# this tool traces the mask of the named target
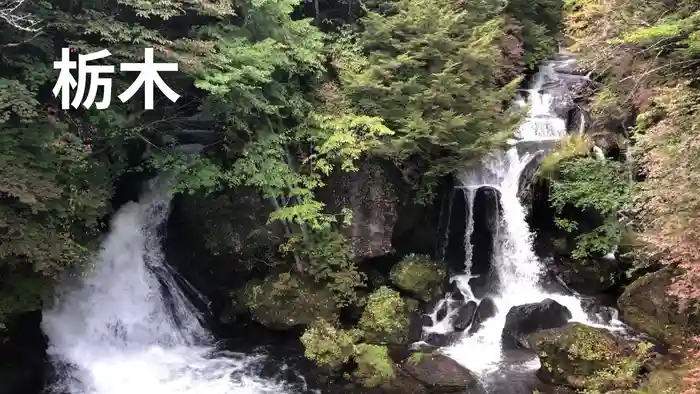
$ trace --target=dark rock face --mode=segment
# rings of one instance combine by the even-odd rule
[[[535,187],[533,184],[537,171],[541,163],[545,156],[542,151],[536,153],[523,169],[520,175],[519,181],[518,196],[521,203],[528,213],[529,213],[532,207],[534,196]]]
[[[449,291],[448,289],[449,298],[456,301],[462,301],[464,300],[464,296],[458,287],[456,281],[452,281],[450,284]]]
[[[340,213],[343,208],[348,207],[352,210],[353,216],[352,224],[344,231],[350,242],[353,256],[357,259],[371,258],[392,253],[392,233],[398,217],[397,211],[402,191],[391,166],[380,161],[366,161],[361,167],[359,171],[348,173],[333,174],[326,182],[329,186],[318,192],[318,198],[327,205],[331,212]]]
[[[447,234],[445,242],[443,246],[442,257],[447,263],[452,272],[464,272],[466,267],[465,264],[465,251],[466,221],[469,216],[472,209],[469,206],[467,198],[463,190],[453,188],[449,195],[448,209],[445,209],[443,221],[447,222],[445,230]]]
[[[471,324],[474,319],[475,313],[477,309],[477,303],[474,301],[469,301],[468,303],[461,305],[452,318],[451,324],[455,330],[459,331],[463,331],[467,329]]]
[[[421,382],[433,393],[481,393],[480,385],[477,379],[472,372],[463,367],[451,358],[440,354],[430,353],[413,353],[402,365],[409,375]]]
[[[678,298],[668,295],[668,288],[679,272],[673,267],[668,267],[659,271],[645,275],[628,286],[618,300],[618,306],[623,321],[635,329],[648,334],[668,344],[678,344],[682,339],[684,333],[700,334],[700,314],[696,312],[697,309],[684,310],[680,307]]]
[[[198,244],[203,246],[212,256],[225,255],[241,257],[255,254],[255,250],[260,248],[273,250],[284,242],[284,235],[283,228],[277,224],[268,224],[269,215],[275,208],[270,202],[264,199],[253,189],[245,187],[240,187],[225,193],[209,196],[196,195],[192,196],[183,196],[175,201],[174,213],[169,220],[169,225],[174,231],[183,230],[191,230],[191,240],[196,240]]]
[[[42,317],[40,311],[19,314],[8,321],[6,325],[5,337],[0,338],[0,387],[0,394],[11,394],[40,393],[43,387],[42,383],[45,376],[45,352],[47,344],[40,327]]]
[[[473,230],[471,239],[472,249],[472,262],[470,273],[475,276],[468,281],[475,297],[481,298],[488,294],[498,286],[498,279],[491,263],[493,255],[493,241],[499,225],[499,218],[501,217],[500,196],[498,190],[488,187],[482,187],[476,191],[474,197],[473,220]]]
[[[505,349],[513,349],[527,347],[527,336],[537,331],[565,326],[572,316],[571,312],[564,306],[551,299],[546,299],[539,303],[528,304],[512,307],[506,316],[506,321],[502,333],[502,344]]]
[[[448,304],[447,302],[443,302],[439,307],[439,308],[436,313],[436,319],[439,321],[443,320],[446,316],[448,312]]]
[[[478,331],[486,320],[495,316],[497,312],[497,308],[493,300],[487,297],[481,300],[474,315],[473,321],[469,330],[469,333],[472,334]]]
[[[397,376],[391,381],[376,387],[365,387],[358,383],[346,382],[334,385],[328,388],[328,393],[349,394],[428,394],[429,392],[423,384],[402,371],[397,371]]]
[[[591,320],[600,324],[607,324],[614,319],[618,319],[619,313],[614,307],[605,305],[600,302],[604,300],[600,300],[593,298],[585,298],[581,300],[581,306],[584,311]]]
[[[444,333],[446,334],[438,333],[430,333],[423,338],[423,341],[429,345],[438,348],[448,346],[458,341],[460,337],[460,333],[456,332]]]
[[[577,260],[570,258],[563,257],[557,258],[553,268],[558,275],[565,284],[572,289],[581,293],[590,295],[599,294],[612,288],[621,281],[623,274],[623,269],[616,260],[612,259],[602,258],[594,260]]]
[[[296,287],[284,286],[290,279],[289,274],[281,274],[268,276],[264,281],[254,280],[249,282],[238,298],[239,303],[248,307],[250,313],[254,320],[271,329],[283,330],[302,325],[308,325],[318,318],[331,319],[336,317],[338,313],[338,308],[332,300],[332,293],[326,288],[318,285],[313,280],[294,278],[290,280],[298,280]],[[285,289],[274,292],[279,288]]]

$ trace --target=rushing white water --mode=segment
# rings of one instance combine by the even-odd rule
[[[42,327],[49,339],[48,353],[57,365],[69,365],[59,369],[60,375],[52,391],[63,394],[239,394],[284,393],[286,388],[271,381],[261,379],[248,372],[256,357],[230,353],[215,353],[210,335],[203,326],[197,311],[177,286],[170,267],[165,263],[158,230],[167,218],[170,205],[165,193],[154,190],[137,203],[128,203],[114,217],[111,231],[92,267],[77,283],[60,293],[52,309],[44,311]]]
[[[526,212],[518,197],[521,172],[537,153],[550,150],[555,142],[567,134],[565,117],[557,114],[556,107],[562,108],[572,104],[566,92],[566,85],[557,78],[556,68],[560,62],[552,62],[542,66],[531,89],[527,89],[528,101],[518,98],[516,105],[530,104],[528,115],[516,132],[517,139],[507,151],[495,152],[485,158],[476,166],[465,170],[459,178],[470,206],[469,212],[472,217],[474,195],[480,187],[491,187],[500,193],[500,203],[503,213],[495,232],[492,264],[499,279],[499,288],[491,296],[498,309],[497,316],[487,320],[475,334],[467,334],[455,344],[443,350],[446,354],[471,370],[483,376],[498,370],[502,358],[501,345],[501,334],[508,310],[513,306],[537,302],[550,298],[567,307],[572,313],[572,320],[594,325],[582,308],[580,299],[574,296],[547,293],[539,284],[542,276],[543,266],[533,251],[532,235],[526,220]],[[454,277],[466,299],[475,299],[468,283],[470,276],[468,268],[465,274]],[[424,331],[443,333],[451,331],[449,320],[451,310],[446,318],[438,322],[434,312],[431,317],[436,324]],[[470,238],[473,228],[473,220],[470,216],[467,220],[466,239]],[[466,268],[471,265],[471,245],[467,245],[465,260]],[[524,369],[538,368],[540,364],[536,360],[522,364]],[[527,152],[523,145],[536,148],[538,152]]]

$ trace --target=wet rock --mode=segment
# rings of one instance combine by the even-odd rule
[[[595,299],[582,299],[581,304],[582,308],[587,315],[589,319],[594,322],[601,324],[608,324],[613,320],[618,318],[619,313],[615,308],[608,306],[602,305]]]
[[[374,387],[365,387],[360,383],[356,383],[352,382],[335,385],[329,388],[327,392],[331,393],[348,394],[428,394],[428,391],[423,384],[405,373],[399,370],[396,374],[395,378],[387,382]]]
[[[580,390],[588,390],[592,392],[607,392],[618,389],[632,389],[636,384],[649,348],[640,343],[636,348],[624,343],[607,330],[595,328],[578,323],[570,323],[565,326],[537,332],[528,337],[528,345],[539,354],[541,366],[537,376],[545,383],[565,385]]]
[[[446,279],[447,275],[447,271],[444,265],[431,260],[429,256],[425,256],[410,254],[404,258],[391,269],[390,276],[391,281],[400,289],[405,291],[423,301],[428,302],[443,295],[442,286]]]
[[[474,301],[469,301],[469,302],[459,307],[459,308],[453,316],[451,324],[455,330],[459,331],[463,331],[467,329],[471,324],[474,319],[475,313],[477,309],[477,303]]]
[[[474,319],[468,332],[471,334],[477,332],[485,321],[493,317],[497,314],[497,308],[494,301],[488,297],[481,300],[474,315]]]
[[[566,325],[572,315],[569,309],[553,300],[546,299],[541,302],[528,304],[512,307],[506,315],[506,321],[501,336],[502,344],[505,349],[514,349],[528,346],[527,339],[528,335],[541,330],[556,328]]]
[[[447,301],[440,303],[436,312],[436,320],[439,321],[443,320],[447,315],[448,311],[448,307],[449,305]]]
[[[457,281],[451,281],[450,284],[448,292],[449,296],[449,298],[456,301],[460,301],[464,300],[464,296],[460,290],[458,286]]]
[[[481,387],[477,379],[473,373],[459,364],[454,360],[444,355],[435,353],[426,353],[418,352],[411,355],[402,365],[403,369],[411,376],[425,385],[430,391],[436,393],[462,393],[467,392],[475,394],[481,392]]]
[[[591,295],[598,294],[610,289],[620,282],[625,270],[618,263],[615,259],[602,258],[593,260],[578,260],[567,257],[559,257],[554,264],[558,275],[568,287],[578,292]]]
[[[434,325],[434,324],[431,317],[429,315],[425,314],[423,314],[421,318],[421,325],[424,327],[430,327]]]
[[[449,346],[459,340],[460,334],[456,332],[442,333],[438,333],[434,332],[426,335],[423,341],[429,345],[437,348]]]
[[[243,298],[254,320],[270,328],[283,330],[300,325],[308,325],[317,319],[323,319],[328,320],[336,317],[339,310],[333,300],[333,295],[330,290],[317,284],[313,280],[303,279],[288,273],[268,276],[264,281],[255,280],[248,282],[243,290]]]
[[[495,188],[486,186],[480,188],[474,192],[473,205],[473,230],[471,238],[472,249],[471,266],[469,270],[471,277],[468,282],[475,297],[482,298],[498,289],[499,283],[497,272],[492,265],[494,249],[494,241],[502,215],[502,208],[500,202],[500,192]]]
[[[677,344],[681,342],[685,334],[689,333],[695,335],[700,334],[700,313],[692,306],[684,311],[677,298],[668,294],[668,288],[680,271],[673,267],[668,267],[659,271],[648,274],[638,279],[628,286],[618,300],[618,307],[623,321],[633,328],[648,334],[668,344]]]
[[[575,295],[574,291],[570,289],[566,283],[557,275],[553,271],[547,270],[546,274],[540,279],[539,283],[542,289],[551,294],[570,295]],[[547,259],[546,262],[548,267],[551,267],[553,264],[552,259]]]

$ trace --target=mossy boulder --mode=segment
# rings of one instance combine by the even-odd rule
[[[318,319],[330,321],[334,320],[337,316],[339,309],[333,299],[333,294],[330,290],[318,285],[311,279],[303,278],[287,273],[269,275],[264,281],[254,280],[247,283],[244,290],[245,303],[254,320],[270,328],[282,330],[301,325],[309,325]]]
[[[384,385],[390,385],[397,377],[397,369],[394,363],[389,356],[388,348],[385,346],[362,343],[355,346],[355,360],[357,367],[353,373],[353,377],[365,387],[376,387]]]
[[[555,272],[568,287],[584,294],[598,294],[612,288],[621,281],[623,274],[623,269],[615,259],[602,258],[598,259],[590,259],[582,260],[569,257],[561,257],[556,260]]]
[[[442,295],[442,286],[447,276],[447,271],[445,266],[432,260],[427,256],[411,254],[405,257],[393,267],[389,275],[392,282],[399,288],[411,294],[424,302],[428,302]]]
[[[563,327],[541,331],[531,335],[528,339],[530,347],[536,351],[540,359],[541,367],[538,373],[539,378],[546,383],[564,385],[580,390],[587,390],[603,392],[619,389],[631,389],[636,385],[650,346],[643,343],[636,348],[626,345],[608,331],[578,323],[570,323]]]
[[[381,287],[368,295],[366,306],[362,313],[357,327],[363,333],[364,341],[373,344],[403,344],[409,342],[412,338],[412,322],[418,314],[418,303],[414,301],[403,299],[398,292],[387,287]]]
[[[668,294],[669,287],[680,271],[670,266],[653,273],[648,274],[638,279],[628,286],[618,300],[618,307],[621,313],[622,320],[635,329],[641,331],[666,343],[673,345],[681,343],[686,334],[700,334],[700,315],[695,308],[681,309],[678,298]]]
[[[336,370],[340,368],[352,358],[355,353],[355,343],[360,339],[360,333],[356,330],[345,330],[338,327],[333,323],[323,320],[317,320],[307,328],[301,337],[301,341],[305,349],[305,356],[320,366],[328,367],[332,370]]]
[[[467,389],[469,393],[476,393],[480,392],[481,388],[478,380],[472,372],[462,366],[454,360],[442,354],[436,353],[430,353],[419,352],[411,354],[409,358],[404,361],[402,366],[405,371],[414,378],[424,384],[431,392],[442,393],[464,393]]]

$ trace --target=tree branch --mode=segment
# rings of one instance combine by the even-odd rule
[[[40,29],[36,27],[40,22],[40,20],[35,19],[33,15],[20,12],[19,9],[25,4],[25,0],[0,0],[0,20],[19,30],[29,32],[38,32]]]

